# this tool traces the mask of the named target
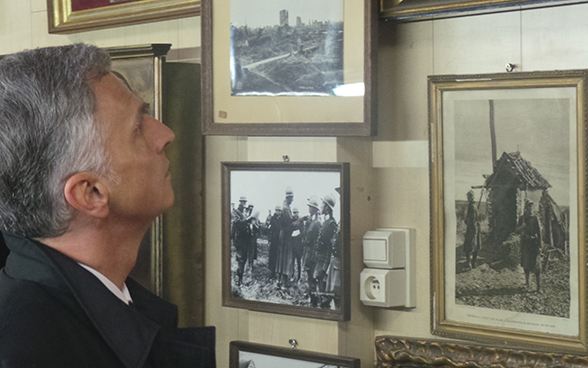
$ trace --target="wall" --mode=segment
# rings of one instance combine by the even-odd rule
[[[378,136],[370,138],[284,138],[206,137],[206,146],[206,322],[218,328],[218,367],[228,367],[228,342],[238,339],[287,347],[288,338],[297,338],[302,349],[361,357],[363,367],[373,364],[373,338],[381,334],[430,338],[429,219],[427,76],[433,74],[502,73],[507,63],[515,63],[518,71],[588,68],[588,43],[584,35],[588,33],[588,4],[394,25],[384,22],[380,24],[378,107],[379,113]],[[280,161],[284,153],[295,161],[351,161],[352,179],[351,241],[353,258],[352,273],[352,320],[342,323],[269,314],[221,307],[220,161]],[[190,57],[181,53],[200,46],[200,18],[196,17],[68,35],[47,35],[46,0],[0,0],[0,55],[28,48],[82,41],[105,47],[169,41],[180,60]],[[369,229],[392,226],[416,228],[417,232],[417,308],[410,311],[387,310],[362,306],[358,301],[357,279],[361,268],[361,236]]]

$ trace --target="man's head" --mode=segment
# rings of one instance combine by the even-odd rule
[[[322,202],[322,208],[321,210],[322,214],[332,214],[336,203],[335,197],[330,193],[321,198]]]
[[[285,190],[286,201],[289,205],[290,204],[293,202],[294,194],[293,190],[291,187],[287,187]]]
[[[114,176],[105,147],[106,131],[93,120],[97,102],[91,85],[110,72],[110,58],[106,52],[95,47],[78,44],[25,51],[4,57],[0,62],[0,227],[5,230],[29,237],[50,237],[65,233],[71,219],[71,211],[64,197],[64,184],[73,173],[89,171],[106,176]]]
[[[173,138],[173,132],[148,114],[144,102],[110,71],[110,55],[95,47],[80,44],[27,51],[6,57],[0,63],[0,228],[28,237],[45,238],[58,236],[69,230],[77,215],[103,219],[111,215],[118,220],[139,219],[146,223],[173,203],[173,193],[168,171],[169,164],[163,149]]]
[[[467,198],[469,202],[473,202],[474,200],[474,194],[473,190],[471,190],[467,192]]]
[[[247,206],[247,198],[245,196],[241,196],[239,200],[239,208],[241,209],[245,209]]]

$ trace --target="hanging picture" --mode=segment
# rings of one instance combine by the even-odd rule
[[[226,162],[222,164],[223,258],[223,305],[254,310],[334,320],[348,320],[350,297],[349,244],[349,165],[345,163],[292,163]]]
[[[587,351],[586,314],[586,178],[586,70],[485,75],[429,76],[430,106],[432,253],[433,334],[503,343],[507,341],[565,351]]]

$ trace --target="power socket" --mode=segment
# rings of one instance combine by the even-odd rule
[[[394,269],[390,270],[382,269],[375,269],[365,268],[360,275],[360,299],[363,304],[372,306],[389,307],[402,307],[406,306],[406,269]]]

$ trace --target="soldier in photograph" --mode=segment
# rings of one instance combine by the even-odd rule
[[[239,286],[242,284],[245,267],[251,246],[251,234],[250,223],[251,217],[249,217],[248,211],[246,206],[247,202],[247,198],[243,196],[239,198],[239,206],[234,210],[232,215],[233,221],[233,243],[235,247],[238,266],[237,275],[237,285]]]
[[[466,259],[467,266],[471,266],[472,269],[476,267],[477,256],[480,244],[479,243],[478,228],[479,230],[477,211],[475,207],[474,192],[471,190],[467,193],[468,205],[464,221],[466,226],[466,230],[464,240],[463,249]],[[471,258],[471,264],[470,261],[470,256]]]
[[[302,266],[307,275],[308,289],[308,297],[312,307],[317,307],[319,302],[317,295],[318,288],[317,281],[314,277],[314,272],[316,265],[316,244],[321,225],[319,218],[319,200],[317,196],[312,196],[307,203],[309,215],[304,217],[304,224],[302,238],[303,249]]]
[[[540,290],[540,263],[538,259],[541,249],[542,242],[540,222],[537,216],[533,214],[533,201],[527,200],[525,204],[524,214],[521,216],[517,230],[521,233],[521,265],[524,269],[526,286],[529,287],[529,278],[531,271],[535,275],[538,293]]]
[[[301,262],[303,250],[302,237],[301,235],[303,230],[304,224],[304,220],[300,219],[299,212],[298,208],[293,208],[294,229],[292,235],[291,242],[292,240],[293,259],[292,259],[294,271],[294,277],[296,281],[300,281],[302,267]]]
[[[269,252],[268,261],[268,267],[272,278],[276,277],[276,269],[278,256],[279,246],[279,240],[281,228],[280,222],[281,212],[281,206],[277,205],[273,214],[269,222],[268,233]]]
[[[287,187],[285,191],[285,199],[282,206],[280,221],[280,245],[278,255],[277,273],[279,278],[278,285],[280,287],[287,287],[290,279],[293,275],[294,271],[293,266],[293,254],[291,238],[296,221],[293,217],[291,206],[294,197],[294,193],[292,187]]]
[[[248,208],[249,225],[250,231],[250,239],[251,243],[249,247],[247,261],[249,265],[252,273],[254,261],[257,259],[258,248],[257,250],[257,242],[260,235],[259,212],[254,210],[253,204],[249,203]]]
[[[317,281],[320,297],[320,308],[330,308],[332,298],[327,291],[327,271],[330,264],[332,252],[332,241],[337,230],[337,224],[333,216],[333,211],[335,204],[335,198],[332,194],[328,194],[322,198],[322,207],[321,212],[324,217],[324,220],[321,226],[317,240],[316,249],[316,264],[313,276]]]

